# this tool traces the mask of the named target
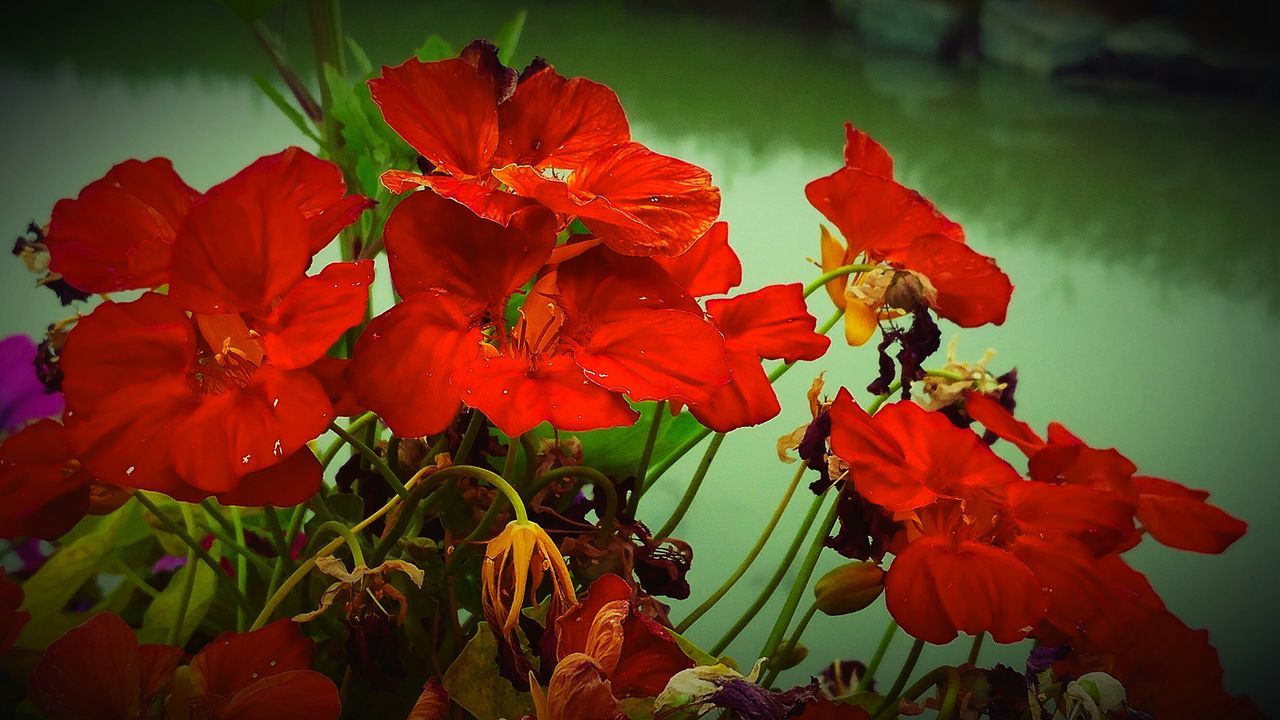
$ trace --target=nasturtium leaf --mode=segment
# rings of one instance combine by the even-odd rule
[[[497,655],[497,642],[486,623],[478,626],[476,633],[444,675],[443,684],[451,699],[470,713],[478,720],[496,720],[534,715],[534,709],[529,695],[515,690],[511,683],[500,676],[494,659]]]
[[[453,57],[456,53],[452,46],[446,41],[438,35],[432,34],[425,41],[414,53],[418,60],[425,62],[431,62]]]
[[[183,645],[199,625],[213,603],[217,580],[211,568],[202,562],[196,562],[193,566],[185,566],[176,571],[166,587],[149,605],[143,617],[143,627],[137,632],[141,643],[163,643],[168,641],[170,629],[176,621],[188,576],[194,572],[194,579],[181,631],[178,636],[178,644]]]
[[[349,525],[353,525],[363,520],[365,513],[365,505],[363,499],[354,493],[332,492],[324,501],[329,510],[341,521]]]
[[[374,68],[367,54],[363,48],[352,36],[348,35],[345,39],[349,50],[354,60],[356,65],[364,75],[369,75],[373,73]]]
[[[321,142],[320,138],[316,135],[309,122],[298,109],[294,107],[282,93],[267,79],[259,75],[255,75],[251,78],[255,84],[263,93],[295,126],[302,134],[319,145]]]
[[[510,65],[521,36],[527,16],[527,10],[521,9],[512,19],[503,25],[493,38],[495,44],[498,48],[498,60],[505,65]]]
[[[640,417],[632,426],[573,433],[560,432],[560,438],[575,437],[581,441],[584,461],[604,473],[619,479],[634,475],[645,445],[657,403],[632,403],[633,408],[640,412]],[[651,463],[656,463],[699,432],[701,425],[687,412],[683,412],[673,418],[665,409],[659,432],[651,458]],[[538,438],[552,438],[555,431],[545,423],[532,431]]]

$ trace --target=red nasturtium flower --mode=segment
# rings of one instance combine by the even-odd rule
[[[465,48],[460,57],[430,63],[411,59],[370,81],[371,93],[389,125],[439,170],[429,176],[390,170],[382,181],[395,192],[420,184],[465,204],[484,217],[502,221],[522,203],[507,192],[535,200],[563,216],[579,217],[611,249],[629,255],[680,255],[711,227],[719,213],[720,195],[705,169],[655,152],[630,140],[629,124],[614,92],[585,78],[565,79],[543,63],[529,67],[513,87],[515,73],[499,64],[493,47],[479,42]],[[437,112],[446,105],[450,113]]]
[[[55,420],[45,419],[29,425],[0,444],[0,538],[33,537],[50,540],[58,538],[73,527],[90,509],[90,477],[76,461],[67,429]]]
[[[168,684],[183,655],[183,649],[160,644],[139,644],[134,632],[119,616],[112,613],[99,613],[83,624],[71,629],[51,644],[33,674],[29,686],[29,698],[53,720],[139,720],[150,715],[152,702]]]
[[[510,297],[551,259],[555,240],[549,213],[535,206],[516,211],[507,226],[480,217],[463,206],[423,189],[405,200],[393,212],[385,231],[393,282],[405,301],[373,320],[357,343],[350,377],[362,401],[383,416],[398,434],[418,436],[447,428],[463,402],[484,412],[502,431],[515,436],[547,420],[564,430],[585,430],[633,423],[636,415],[621,395],[637,400],[670,399],[704,401],[730,378],[722,337],[684,290],[652,259],[624,257],[598,246],[565,260],[539,278],[525,298],[516,327],[507,327],[505,316]]]
[[[892,179],[892,160],[882,146],[846,122],[845,166],[828,176],[812,181],[805,188],[810,203],[838,228],[848,246],[843,246],[823,228],[822,237],[822,261],[826,271],[863,260],[889,263],[892,267],[828,281],[827,290],[838,307],[845,309],[846,339],[855,346],[866,342],[874,333],[879,318],[887,312],[912,311],[911,305],[924,304],[964,328],[1003,323],[1013,286],[992,259],[967,247],[961,227],[944,216],[925,197]]]
[[[333,263],[312,277],[305,274],[313,255],[368,204],[364,198],[346,195],[338,169],[295,148],[257,161],[193,201],[172,241],[159,243],[172,255],[165,273],[120,283],[140,288],[159,279],[169,284],[169,294],[149,292],[131,303],[103,303],[71,332],[62,356],[69,421],[79,458],[99,482],[165,492],[179,499],[195,500],[214,495],[227,504],[293,505],[314,493],[320,481],[320,467],[305,443],[324,431],[335,411],[321,381],[309,369],[343,333],[362,319],[373,268],[370,262]],[[110,238],[85,236],[80,243],[109,242]]]

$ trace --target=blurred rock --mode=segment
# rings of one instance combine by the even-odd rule
[[[875,44],[935,57],[950,57],[966,35],[972,35],[976,14],[969,4],[945,0],[832,0],[832,10],[836,17],[853,26],[860,37]]]
[[[984,0],[980,16],[980,39],[983,55],[993,61],[1046,76],[1061,68],[1075,65],[1095,56],[1103,50],[1107,38],[1114,29],[1112,20],[1085,7],[1032,0]]]

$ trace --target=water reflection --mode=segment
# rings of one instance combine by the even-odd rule
[[[1263,572],[1280,542],[1280,503],[1273,488],[1280,410],[1265,377],[1270,359],[1280,356],[1280,244],[1268,212],[1280,188],[1275,109],[1161,98],[1123,99],[1068,93],[1008,72],[947,69],[905,58],[860,54],[837,39],[698,18],[531,2],[521,55],[546,54],[566,73],[590,75],[617,88],[642,140],[710,168],[725,191],[724,212],[744,259],[747,286],[804,278],[819,218],[803,199],[802,186],[839,162],[840,124],[850,117],[890,146],[902,175],[965,225],[974,245],[997,256],[1018,286],[1006,327],[965,333],[961,353],[975,357],[990,345],[1019,366],[1026,381],[1020,408],[1037,427],[1056,417],[1095,443],[1117,445],[1148,472],[1211,489],[1224,507],[1252,522],[1251,534],[1222,558],[1186,557],[1152,546],[1135,557],[1173,607],[1195,625],[1208,626],[1224,654],[1229,686],[1273,705],[1280,697],[1266,663],[1269,639],[1278,635],[1275,580]],[[269,73],[237,21],[206,0],[164,4],[23,10],[0,49],[0,99],[7,110],[0,135],[0,227],[15,233],[123,157],[168,155],[193,185],[206,188],[257,156],[299,141],[294,130],[248,83],[245,72]],[[771,462],[772,439],[804,421],[803,391],[818,368],[857,389],[872,374],[870,354],[836,351],[815,367],[784,378],[785,415],[753,432],[732,435],[681,533],[696,547],[695,593],[713,589],[756,537],[790,472]],[[496,27],[511,14],[507,5],[377,1],[348,11],[347,28],[378,62],[397,62],[434,30],[458,44]],[[63,313],[51,296],[26,291],[30,280],[14,262],[0,264],[0,333],[34,332]],[[883,617],[873,614],[813,621],[812,662],[792,673],[799,680],[823,657],[861,654],[878,637]],[[695,628],[695,638],[713,641],[772,570],[766,562]],[[653,495],[652,518],[660,522],[681,491],[679,465]],[[730,650],[748,661],[768,628],[759,627]],[[306,57],[299,10],[290,19],[289,41],[296,57]],[[804,512],[799,501],[778,531],[785,539]],[[1208,588],[1246,588],[1252,592],[1221,597]],[[1019,663],[1017,649],[990,656]]]

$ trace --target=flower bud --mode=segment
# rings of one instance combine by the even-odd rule
[[[814,589],[816,606],[825,614],[833,616],[848,614],[864,609],[877,599],[883,591],[884,572],[877,564],[867,561],[859,561],[845,564],[831,570],[818,580]]]
[[[801,643],[793,645],[786,643],[774,660],[773,668],[780,671],[789,669],[797,666],[803,662],[808,656],[810,651],[807,646]]]

